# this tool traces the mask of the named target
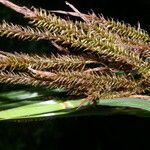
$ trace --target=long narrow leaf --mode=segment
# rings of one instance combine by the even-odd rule
[[[93,108],[90,113],[90,109],[85,114],[84,110],[88,109],[90,106],[90,104],[87,104],[79,109],[77,109],[80,103],[81,103],[81,99],[73,100],[68,100],[64,102],[61,102],[57,100],[52,100],[54,99],[43,101],[43,99],[39,100],[32,100],[32,98],[37,97],[38,97],[38,94],[27,92],[22,91],[22,92],[13,93],[5,94],[0,94],[0,97],[6,97],[14,100],[14,98],[19,99],[19,95],[20,95],[20,99],[24,101],[17,101],[10,103],[12,101],[9,101],[9,103],[1,101],[0,106],[0,120],[18,119],[22,119],[24,118],[28,119],[33,118],[44,118],[61,116],[65,116],[74,115],[79,116],[83,114],[86,115],[94,114],[95,115],[99,114],[104,115],[108,113],[108,114],[116,112],[120,113],[121,111],[120,110],[122,109],[115,109],[118,108],[126,107],[129,108],[125,110],[129,110],[132,108],[137,108],[141,110],[143,110],[150,111],[150,101],[141,99],[133,98],[127,98],[107,99],[102,99],[98,101],[97,107],[93,107]],[[115,108],[106,109],[105,110],[106,106],[113,107]],[[92,110],[95,109],[95,111]]]

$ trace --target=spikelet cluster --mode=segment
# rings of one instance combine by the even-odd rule
[[[84,102],[100,99],[120,97],[127,97],[133,94],[143,94],[150,90],[150,38],[148,33],[139,27],[133,27],[130,25],[111,19],[106,19],[102,16],[98,16],[94,13],[90,14],[74,13],[84,21],[75,21],[64,19],[49,11],[42,9],[31,8],[31,11],[34,15],[34,17],[28,16],[30,26],[25,27],[11,23],[6,23],[4,20],[0,25],[0,36],[3,36],[13,38],[18,38],[21,40],[47,40],[56,46],[57,49],[65,50],[65,54],[61,54],[45,56],[33,55],[18,53],[11,53],[0,51],[0,82],[2,83],[31,85],[36,86],[44,86],[50,89],[62,88],[68,92],[68,95],[84,95],[85,97]]]

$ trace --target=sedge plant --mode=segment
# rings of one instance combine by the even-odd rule
[[[92,102],[101,99],[107,99],[127,97],[145,97],[149,100],[150,82],[150,38],[148,33],[139,27],[132,27],[131,25],[110,19],[106,19],[101,15],[97,15],[94,13],[84,14],[80,12],[72,5],[66,2],[66,4],[73,9],[73,12],[59,11],[48,11],[44,9],[31,7],[31,9],[19,6],[7,0],[0,0],[1,3],[19,13],[23,14],[25,18],[29,20],[29,26],[25,26],[25,27],[4,21],[1,21],[0,26],[0,37],[17,38],[21,40],[44,40],[48,41],[58,49],[58,54],[47,55],[31,55],[23,53],[11,53],[0,50],[0,82],[8,84],[19,84],[37,86],[41,86],[50,89],[64,89],[68,95],[83,96],[83,100],[81,101],[80,106],[87,102]],[[64,15],[77,17],[79,19],[74,20],[62,18],[58,15],[59,13]]]

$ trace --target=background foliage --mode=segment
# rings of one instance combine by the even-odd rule
[[[102,117],[94,116],[84,117],[76,118],[78,117],[66,118],[53,119],[46,121],[37,122],[21,123],[19,124],[15,122],[0,122],[0,149],[13,149],[17,150],[30,148],[31,149],[40,149],[46,146],[49,147],[46,149],[60,149],[63,147],[69,149],[67,141],[72,138],[71,144],[75,147],[79,149],[85,149],[86,146],[90,149],[102,149],[115,148],[128,149],[134,146],[140,147],[144,150],[143,145],[148,146],[148,140],[144,138],[146,133],[148,136],[149,118],[137,118],[134,116],[118,115],[113,116]],[[150,31],[149,27],[150,23],[148,9],[150,8],[150,4],[149,0],[138,1],[132,0],[132,5],[130,0],[123,1],[111,0],[101,0],[100,2],[97,0],[88,1],[70,0],[69,2],[74,4],[80,11],[86,12],[91,9],[93,9],[95,13],[102,13],[106,16],[111,17],[128,22],[132,24],[137,24],[138,20],[141,24],[142,28],[147,29],[145,30]],[[51,48],[48,42],[43,41],[37,42],[23,42],[15,40],[9,39],[0,39],[0,49],[13,51],[16,50],[31,53],[48,53]],[[68,8],[65,4],[63,0],[56,1],[52,0],[53,1],[43,0],[44,1],[36,0],[23,0],[25,1],[15,0],[16,3],[28,6],[42,7],[46,9],[53,9],[57,10],[62,8],[68,10]],[[21,24],[26,24],[26,21],[22,21],[22,16],[0,5],[0,20],[4,19],[8,21],[15,22]],[[19,86],[15,86],[11,87],[0,85],[1,92],[12,90],[16,90],[25,87]],[[129,137],[126,140],[125,135]],[[132,141],[136,138],[136,142]],[[98,133],[95,136],[94,133]],[[44,51],[39,51],[42,49]]]

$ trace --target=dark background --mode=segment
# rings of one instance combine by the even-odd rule
[[[150,131],[149,130],[150,123],[149,122],[150,118],[145,118],[133,116],[125,115],[115,115],[111,116],[91,116],[83,117],[61,118],[46,120],[42,121],[20,122],[22,123],[14,122],[0,122],[0,150],[19,150],[26,149],[38,150],[42,149],[44,150],[77,149],[106,150],[109,149],[118,149],[122,150],[133,149],[150,149],[149,140]],[[77,7],[81,11],[85,13],[92,9],[96,13],[102,13],[106,17],[111,17],[117,20],[126,22],[136,26],[139,21],[142,28],[150,32],[150,17],[149,13],[150,7],[150,0],[143,0],[139,1],[135,0],[92,0],[88,1],[84,0],[67,0],[71,3]],[[21,51],[29,53],[50,53],[51,49],[53,51],[49,45],[49,43],[45,41],[33,42],[26,41],[22,42],[16,39],[10,39],[0,38],[0,49],[7,51]],[[14,2],[21,5],[40,7],[51,10],[71,10],[65,4],[63,0],[15,0]],[[0,5],[0,21],[4,20],[12,22],[22,24],[26,24],[26,20],[22,19],[22,15],[18,14],[11,10]],[[0,85],[1,91],[17,89],[19,87],[13,87],[9,88],[4,86],[5,85]]]

